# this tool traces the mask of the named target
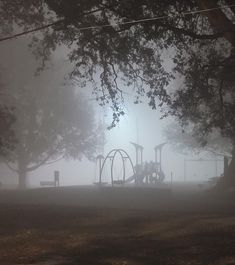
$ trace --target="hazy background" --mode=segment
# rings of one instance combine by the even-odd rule
[[[105,155],[113,148],[122,148],[126,150],[135,164],[135,150],[130,141],[137,142],[144,146],[144,161],[154,160],[154,147],[159,144],[165,142],[163,131],[165,125],[171,121],[167,119],[160,120],[161,115],[158,111],[154,111],[149,108],[147,104],[134,105],[131,98],[126,100],[125,106],[126,114],[121,120],[117,127],[106,132],[106,144],[101,152]],[[66,49],[62,47],[57,50],[48,64],[47,69],[38,76],[35,75],[37,65],[34,57],[28,49],[28,42],[26,38],[22,38],[0,43],[0,52],[1,60],[0,67],[6,75],[7,79],[10,80],[11,85],[28,86],[33,85],[35,82],[40,85],[60,85],[64,83],[64,76],[70,71],[71,67],[69,62],[66,58]],[[52,180],[54,170],[59,170],[61,185],[80,185],[91,184],[98,180],[98,169],[95,163],[83,159],[82,161],[60,161],[54,164],[42,167],[28,175],[28,183],[30,187],[38,186],[40,181],[45,180]],[[205,157],[205,154],[196,155],[190,154],[184,155],[174,152],[171,146],[167,145],[163,149],[162,157],[163,169],[166,175],[166,180],[170,180],[171,172],[173,172],[173,181],[184,181],[184,159],[190,159],[194,158]],[[188,181],[203,181],[216,174],[216,167],[215,162],[187,162],[186,167],[186,176]],[[2,182],[14,185],[16,182],[16,175],[10,171],[4,165],[0,165],[0,175]],[[94,101],[94,107],[98,121],[110,122],[112,113],[108,108],[103,109]],[[217,173],[221,174],[223,170],[223,162],[217,163]],[[88,97],[92,99],[89,88],[85,92]]]

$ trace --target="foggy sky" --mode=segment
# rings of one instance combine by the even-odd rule
[[[137,142],[144,146],[144,161],[154,160],[154,146],[155,146],[165,141],[164,136],[162,133],[164,126],[170,121],[164,120],[160,120],[160,112],[151,110],[147,104],[134,105],[132,100],[127,100],[125,106],[127,114],[123,117],[117,127],[111,130],[106,132],[106,144],[104,148],[104,155],[114,148],[122,148],[126,150],[135,164],[135,154],[134,149],[130,142]],[[60,47],[53,56],[52,61],[48,63],[47,70],[43,71],[40,76],[35,77],[36,63],[35,58],[28,49],[26,37],[18,39],[0,43],[0,55],[2,59],[0,67],[7,75],[11,83],[19,85],[24,84],[30,85],[36,82],[37,84],[58,85],[64,83],[64,76],[71,70],[71,66],[66,57],[66,50]],[[30,186],[37,186],[41,180],[53,180],[53,174],[54,170],[59,170],[61,175],[61,184],[64,185],[90,184],[98,180],[94,175],[98,173],[95,164],[84,159],[81,161],[61,161],[55,164],[48,166],[44,166],[31,173],[28,178]],[[183,176],[184,158],[193,158],[192,154],[186,156],[175,153],[168,144],[163,149],[163,169],[169,181],[171,172],[173,172],[173,179],[183,181]],[[215,165],[212,163],[206,163],[200,164],[194,163],[188,164],[186,169],[188,180],[204,180],[215,175]],[[111,112],[108,108],[104,110],[96,105],[94,101],[94,106],[97,116],[97,120],[104,119],[107,123],[110,122]],[[12,176],[8,180],[9,183],[14,183],[15,179],[14,174],[6,170],[5,166],[1,166],[1,178]],[[222,173],[222,162],[217,167],[218,173]]]

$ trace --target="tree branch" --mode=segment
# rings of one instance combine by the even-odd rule
[[[39,162],[37,162],[39,163],[35,165],[27,168],[27,171],[34,171],[35,170],[46,163],[50,158],[52,155],[51,153],[47,155],[46,158]]]
[[[14,39],[28,34],[36,32],[47,29],[58,25],[63,23],[67,21],[71,23],[73,21],[78,19],[76,18],[71,19],[63,18],[51,23],[41,26],[42,27],[37,27],[33,29],[24,31],[20,33],[16,34],[15,34],[11,36],[0,38],[0,42],[2,42],[8,40]],[[101,11],[105,8],[98,8],[100,9],[96,9],[89,12],[84,13],[83,16],[86,16],[99,11]]]
[[[18,170],[11,166],[9,162],[5,160],[4,161],[4,162],[10,170],[15,171],[13,172],[18,172]]]
[[[220,83],[219,92],[220,102],[221,112],[222,126],[223,128],[224,124],[224,104],[222,91],[223,89],[224,80],[222,79]]]
[[[217,9],[216,9],[212,12],[208,11],[203,13],[207,16],[207,17],[211,25],[215,28],[217,32],[224,32],[223,37],[227,39],[235,49],[235,26],[232,21],[228,19],[228,18],[225,14],[219,7],[217,4],[217,1],[213,0],[197,0],[199,4],[199,5],[202,9],[206,9],[219,8]]]
[[[64,154],[63,156],[59,158],[49,162],[45,162],[48,160],[49,160],[50,157],[48,157],[36,165],[32,166],[28,168],[27,169],[28,173],[29,171],[33,171],[35,170],[43,165],[49,165],[57,162],[63,159],[64,158]]]
[[[232,155],[227,153],[222,153],[214,150],[210,148],[206,148],[208,149],[205,151],[207,151],[214,154],[218,156],[222,156],[222,157],[226,156],[230,158],[232,157]]]
[[[192,31],[182,28],[175,27],[169,24],[159,24],[163,27],[164,27],[169,30],[173,31],[175,33],[179,33],[192,38],[194,39],[205,40],[212,40],[216,39],[220,37],[223,37],[226,32],[227,31],[223,31],[213,34],[198,34]],[[234,31],[235,33],[235,28]]]
[[[216,29],[219,29],[217,34],[198,34],[189,30],[175,27],[169,24],[163,24],[159,23],[159,25],[170,30],[174,32],[180,33],[195,39],[216,39],[223,36],[229,40],[235,43],[235,37],[231,38],[231,33],[235,34],[235,28],[233,24],[225,15],[220,9],[212,11],[218,15],[219,14],[220,20],[224,20],[223,21],[224,26],[219,25],[214,17],[217,15],[212,15],[211,12],[206,12],[204,13],[209,14],[208,17],[214,27],[216,24]],[[56,26],[63,23],[67,21],[69,25],[70,24],[78,19],[77,18],[67,19],[69,18],[64,18],[53,22],[39,27],[6,37],[0,38],[0,42],[12,39],[32,33],[39,31]],[[201,4],[204,9],[209,8],[214,8],[219,6],[209,3],[203,3],[205,2],[209,2],[212,0],[198,0]],[[101,11],[106,8],[109,8],[106,6],[103,8],[98,9],[82,14],[85,16],[96,12]],[[131,22],[132,21],[128,22],[130,27],[137,24],[135,21]],[[120,30],[116,31],[116,33],[126,30],[125,28]],[[80,30],[88,29],[90,27],[80,28]],[[153,23],[153,21],[149,20],[151,21],[146,21],[146,23]],[[107,28],[109,25],[105,25]],[[103,28],[102,24],[100,27]],[[61,28],[57,30],[62,30]],[[110,27],[112,27],[111,23]]]
[[[65,156],[64,155],[59,158],[49,162],[46,162],[45,165],[49,165],[57,162],[63,159],[64,159]]]
[[[233,6],[234,4],[234,0],[225,0],[227,4],[231,6],[230,8],[234,15],[235,15],[235,7]]]

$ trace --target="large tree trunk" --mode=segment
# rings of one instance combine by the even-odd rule
[[[19,161],[18,168],[18,172],[19,182],[18,180],[19,186],[18,184],[19,189],[26,189],[27,185],[26,181],[27,173],[27,169],[26,162],[25,164],[22,160],[20,163]]]
[[[235,148],[234,151],[232,153],[232,157],[231,161],[227,166],[225,161],[224,173],[224,176],[218,186],[223,189],[226,190],[234,189],[235,187]]]

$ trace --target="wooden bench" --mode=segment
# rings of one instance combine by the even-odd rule
[[[56,182],[54,181],[41,181],[40,184],[40,186],[52,186],[56,187]]]
[[[40,186],[51,186],[55,187],[60,186],[60,182],[59,180],[60,176],[59,171],[54,171],[54,180],[52,181],[42,181],[40,182]]]
[[[94,182],[93,184],[97,186],[104,186],[108,185],[108,182]]]

